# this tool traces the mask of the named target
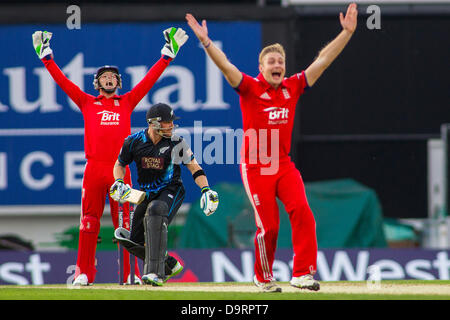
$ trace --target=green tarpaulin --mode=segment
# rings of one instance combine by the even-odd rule
[[[376,194],[373,190],[351,179],[338,180],[309,183],[305,184],[308,201],[315,217],[318,243],[319,248],[350,248],[373,247],[387,247],[383,226],[382,210]],[[198,203],[193,203],[188,213],[186,223],[182,229],[176,245],[177,248],[221,248],[225,247],[252,248],[254,234],[256,230],[252,208],[242,185],[225,183],[216,185],[213,189],[218,192],[220,199],[219,209],[212,215],[207,218],[199,207]],[[281,202],[279,202],[280,216],[280,229],[278,241],[278,248],[292,248],[291,231],[288,216]]]

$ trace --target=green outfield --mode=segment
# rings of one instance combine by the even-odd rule
[[[261,293],[252,283],[169,283],[162,287],[142,286],[120,286],[116,284],[95,284],[89,287],[75,288],[71,286],[63,285],[21,286],[0,286],[0,300],[450,300],[450,281],[438,280],[404,280],[400,281],[383,281],[376,283],[342,281],[338,282],[321,282],[321,290],[317,292],[304,291],[292,287],[286,282],[279,283],[283,289],[283,293]]]

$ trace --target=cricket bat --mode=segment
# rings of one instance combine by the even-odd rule
[[[142,191],[135,189],[131,189],[130,193],[122,200],[135,204],[139,204],[145,199],[146,193]]]

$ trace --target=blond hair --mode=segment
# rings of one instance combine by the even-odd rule
[[[276,52],[282,55],[283,58],[285,58],[285,51],[282,45],[278,43],[274,43],[276,44],[269,45],[263,48],[259,55],[259,62],[261,65],[264,57],[264,56],[268,54],[269,53]]]

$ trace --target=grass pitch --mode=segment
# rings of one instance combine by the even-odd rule
[[[279,282],[284,292],[280,293],[262,293],[251,283],[168,283],[161,287],[154,287],[146,285],[138,286],[120,286],[116,284],[97,284],[87,287],[75,287],[64,285],[23,286],[0,286],[0,300],[248,300],[379,300],[450,300],[450,281],[438,280],[431,281],[413,280],[404,280],[400,281],[382,281],[378,284],[372,284],[365,282],[352,282],[348,281],[332,282],[321,282],[321,290],[317,292],[312,292],[291,287],[287,282]]]

